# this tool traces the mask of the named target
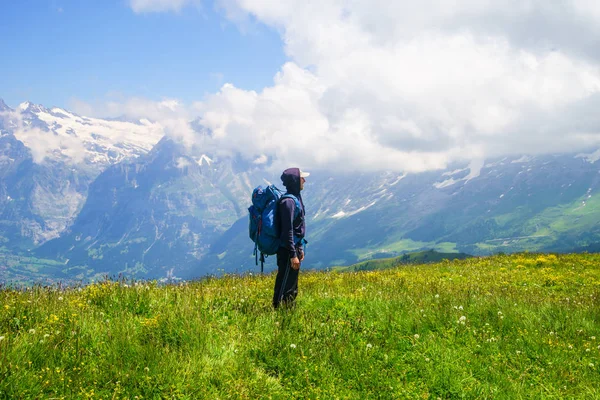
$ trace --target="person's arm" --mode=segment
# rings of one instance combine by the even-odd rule
[[[281,246],[286,248],[289,252],[291,258],[297,258],[297,255],[294,241],[293,230],[293,221],[295,209],[295,203],[293,199],[285,198],[279,204],[280,228],[280,238]]]

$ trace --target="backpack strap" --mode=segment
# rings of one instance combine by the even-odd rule
[[[300,202],[296,196],[292,194],[288,193],[285,193],[287,194],[282,195],[279,201],[283,200],[285,198],[290,198],[294,200],[295,204],[295,211],[294,220],[299,217],[302,211],[302,206]]]
[[[294,220],[301,216],[302,210],[302,206],[298,198],[294,195],[289,193],[285,193],[280,199],[279,201],[283,200],[285,198],[290,198],[294,200],[295,204]],[[307,242],[304,238],[300,238],[298,241],[294,236],[294,244],[304,246]]]

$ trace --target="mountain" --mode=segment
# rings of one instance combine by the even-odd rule
[[[71,224],[86,200],[89,186],[94,179],[109,166],[146,154],[162,136],[160,127],[147,121],[136,123],[115,122],[83,117],[56,107],[50,109],[28,102],[23,103],[13,110],[0,101],[0,193],[0,238],[3,248],[13,251],[30,249],[58,236]]]
[[[599,166],[590,155],[573,154],[530,157],[512,157],[488,161],[479,171],[473,171],[467,166],[454,166],[447,171],[405,175],[389,173],[337,176],[315,172],[306,187],[304,198],[307,207],[308,231],[307,266],[318,268],[352,264],[363,260],[398,256],[406,252],[433,249],[443,252],[461,252],[476,255],[522,251],[566,251],[600,242],[600,181]],[[226,255],[218,260],[223,268],[244,256],[243,252],[236,252],[245,245],[247,255],[248,241],[244,225],[240,223],[233,226],[226,234],[229,240],[226,246],[214,249],[217,254],[229,249]],[[252,258],[245,263],[245,268],[252,268],[254,262]]]
[[[56,161],[63,161],[74,165],[83,164],[101,170],[107,166],[145,154],[163,137],[163,131],[161,125],[144,119],[134,122],[128,122],[84,117],[57,107],[48,109],[40,105],[24,102],[17,107],[18,113],[13,113],[11,120],[15,127],[14,132],[15,137],[31,149],[36,162],[43,162],[45,158]]]
[[[136,277],[154,277],[175,276],[188,278],[202,274],[218,272],[210,267],[199,268],[199,262],[210,249],[210,244],[246,212],[244,205],[247,200],[246,195],[252,189],[250,182],[256,179],[247,173],[234,173],[230,162],[210,159],[207,155],[193,156],[189,148],[164,137],[151,152],[129,163],[121,163],[107,169],[91,185],[86,203],[70,228],[61,238],[48,242],[35,252],[40,256],[67,260],[66,267],[76,273],[90,269],[99,274],[123,274]]]
[[[82,117],[63,109],[24,103],[13,110],[1,102],[0,121],[0,253],[10,255],[11,271],[19,266],[19,277],[38,273],[48,265],[52,276],[74,277],[78,279],[119,274],[137,278],[192,277],[229,272],[257,271],[248,234],[247,209],[253,187],[272,182],[282,187],[277,174],[238,158],[218,156],[196,144],[183,144],[163,135],[159,124],[147,121],[105,120]],[[588,153],[509,157],[487,160],[482,164],[455,164],[445,170],[414,174],[388,172],[347,174],[313,170],[303,194],[307,212],[308,237],[306,268],[326,268],[432,249],[444,253],[465,253],[475,255],[522,251],[569,251],[573,249],[595,249],[600,242],[599,149],[589,149]],[[190,122],[199,135],[205,134],[199,121]],[[275,266],[274,260],[267,261],[267,271]],[[7,275],[0,264],[0,280]]]

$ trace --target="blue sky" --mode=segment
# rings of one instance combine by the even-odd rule
[[[177,12],[135,13],[125,0],[21,0],[0,2],[0,44],[3,54],[0,64],[0,95],[11,108],[27,100],[47,106],[68,107],[72,99],[91,102],[112,98],[141,97],[157,101],[164,98],[176,98],[185,102],[201,100],[206,93],[216,92],[224,82],[230,82],[241,88],[256,91],[272,83],[275,74],[286,60],[281,39],[276,30],[258,23],[244,33],[209,2],[204,2],[201,8],[190,5]]]

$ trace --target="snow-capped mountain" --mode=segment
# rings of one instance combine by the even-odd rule
[[[189,148],[161,135],[158,125],[145,121],[108,121],[82,117],[65,110],[24,103],[12,111],[2,101],[0,113],[0,256],[5,252],[32,254],[60,263],[63,275],[77,278],[122,273],[139,278],[171,275],[197,277],[218,271],[234,272],[256,269],[247,230],[247,212],[252,188],[270,181],[281,186],[278,177],[240,160],[220,158],[199,148]],[[308,231],[307,268],[325,268],[370,258],[399,255],[405,252],[427,249],[483,255],[501,251],[566,251],[600,244],[600,151],[592,149],[586,153],[539,156],[517,156],[450,166],[447,170],[413,174],[387,172],[348,174],[313,171],[303,194],[307,212]]]
[[[30,248],[60,235],[72,222],[87,199],[89,184],[109,166],[147,154],[162,136],[162,127],[145,119],[135,123],[83,117],[56,107],[50,109],[26,101],[13,110],[0,99],[0,197],[0,221],[2,228],[0,235],[7,248]]]
[[[163,137],[163,129],[160,124],[143,119],[136,122],[129,122],[83,117],[63,109],[55,107],[50,109],[27,102],[21,104],[13,111],[8,113],[8,124],[17,139],[25,144],[31,151],[35,162],[42,163],[46,158],[71,164],[84,163],[103,167],[146,154]]]
[[[92,183],[85,205],[71,226],[60,238],[45,243],[36,253],[41,256],[68,260],[68,266],[75,271],[90,268],[99,274],[121,273],[126,275],[158,278],[170,274],[189,277],[198,276],[198,271],[217,273],[216,269],[202,264],[202,260],[211,251],[211,243],[230,227],[235,221],[246,213],[245,204],[248,195],[253,189],[250,182],[260,180],[260,175],[244,172],[234,173],[230,160],[211,160],[207,155],[195,156],[190,153],[190,149],[165,136],[151,152],[127,163],[122,163],[108,168]]]

